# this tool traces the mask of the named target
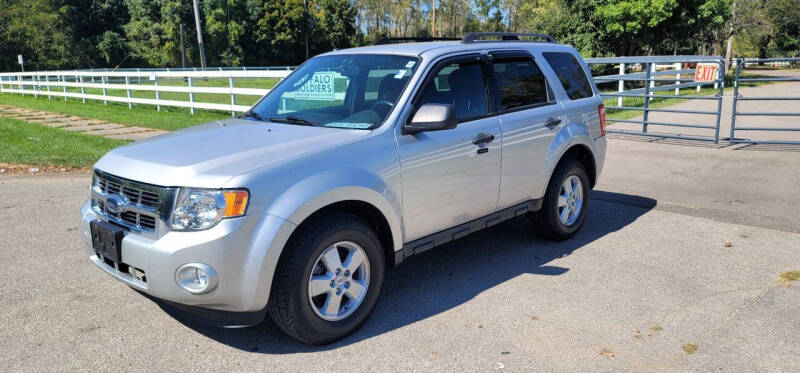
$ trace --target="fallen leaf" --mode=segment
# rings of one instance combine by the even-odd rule
[[[726,241],[724,244],[724,248],[725,247],[727,248],[732,247],[732,243],[730,241]]]
[[[776,280],[778,282],[782,284],[787,285],[791,282],[800,280],[800,271],[796,270],[792,270],[794,271],[789,271],[781,273]]]
[[[536,316],[532,316],[531,319],[531,320],[535,320],[533,321],[538,320],[540,319]]]
[[[662,329],[664,328],[659,325],[658,325],[655,324],[650,327],[650,330],[656,332],[664,330]]]
[[[695,344],[691,343],[687,343],[682,346],[682,349],[688,354],[693,354],[697,351],[699,347]]]
[[[613,357],[615,357],[615,353],[612,351],[606,348],[603,348],[600,353],[600,355],[608,356]]]

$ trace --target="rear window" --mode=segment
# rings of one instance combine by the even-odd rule
[[[579,61],[571,53],[561,53],[551,52],[549,53],[543,53],[543,55],[558,77],[569,98],[575,100],[593,96],[591,85]]]
[[[551,97],[548,93],[548,88],[544,77],[541,71],[531,57],[516,57],[512,58],[503,58],[495,59],[492,63],[492,70],[495,76],[498,88],[498,98],[499,110],[508,110],[520,107],[548,103]]]

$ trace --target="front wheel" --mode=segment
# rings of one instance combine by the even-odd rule
[[[534,214],[534,225],[537,232],[541,237],[555,241],[562,241],[570,238],[576,234],[583,224],[588,206],[590,189],[588,176],[583,164],[574,160],[570,160],[559,166],[554,173],[546,192],[542,204],[541,209]]]
[[[301,342],[312,344],[327,344],[342,338],[356,330],[370,315],[378,298],[383,281],[384,257],[380,242],[368,225],[353,215],[335,214],[314,219],[302,225],[286,246],[275,274],[269,304],[270,315],[280,329]]]

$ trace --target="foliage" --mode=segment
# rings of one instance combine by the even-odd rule
[[[725,41],[734,34],[734,56],[762,57],[800,55],[800,0],[386,0],[198,0],[208,66],[296,65],[306,59],[306,37],[310,56],[334,49],[368,44],[383,36],[458,37],[473,31],[509,31],[545,32],[591,56],[658,54],[724,54]],[[180,28],[182,24],[188,65],[199,66],[199,57],[192,0],[0,0],[0,70],[17,70],[16,54],[24,54],[27,69],[60,69],[106,67],[175,67],[181,65]]]

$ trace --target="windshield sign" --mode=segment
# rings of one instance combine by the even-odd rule
[[[333,72],[315,72],[312,77],[297,89],[292,96],[296,99],[319,100],[325,100],[330,101],[334,100],[334,80],[337,74]]]
[[[348,54],[316,57],[303,64],[251,109],[247,118],[254,120],[268,120],[278,123],[309,126],[319,126],[349,129],[372,129],[381,125],[392,111],[418,65],[418,59],[414,57],[389,55]]]

